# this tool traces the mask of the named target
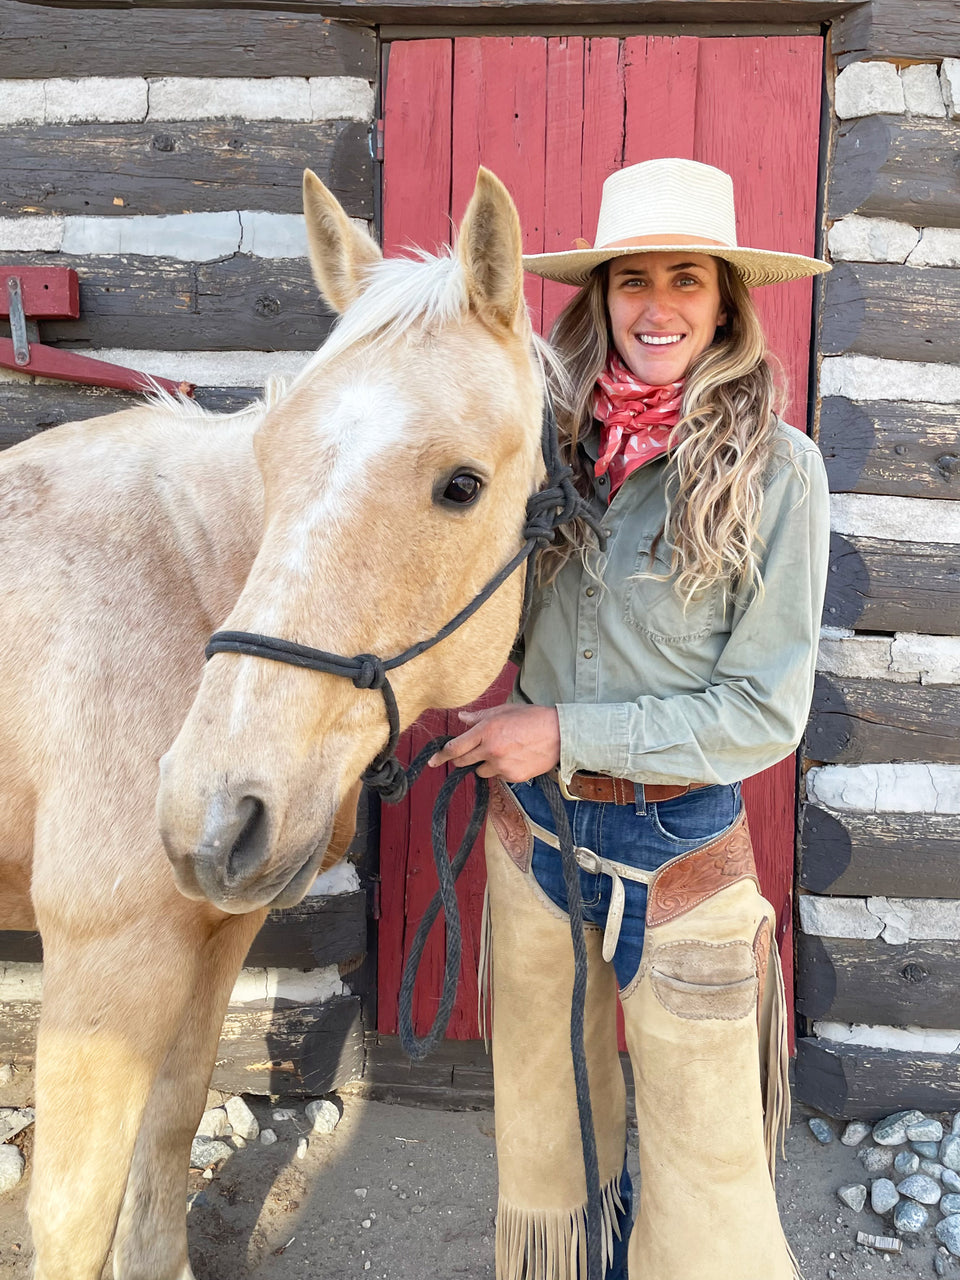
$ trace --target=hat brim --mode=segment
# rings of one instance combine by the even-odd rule
[[[749,288],[805,278],[830,271],[832,265],[824,261],[799,255],[759,249],[706,245],[680,245],[667,243],[662,245],[650,244],[612,248],[578,250],[523,256],[523,266],[527,271],[557,282],[580,286],[585,285],[596,267],[615,258],[643,253],[687,251],[722,258],[732,264]]]

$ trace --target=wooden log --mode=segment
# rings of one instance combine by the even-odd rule
[[[960,1108],[960,1059],[957,1055],[922,1053],[872,1048],[809,1038],[798,1041],[794,1095],[800,1101],[834,1117],[861,1118],[875,1121],[896,1111],[916,1108],[931,1113]]]
[[[881,939],[857,939],[820,937],[799,933],[797,944],[797,1011],[810,1019],[883,1026],[921,1026],[931,1028],[956,1028],[958,1021],[956,992],[960,973],[960,942],[951,940],[913,941],[895,946]]]
[[[233,209],[301,213],[301,179],[305,165],[314,169],[353,217],[371,219],[374,212],[374,176],[366,123],[346,120],[305,123],[230,121],[28,126],[0,129],[0,169],[4,176],[4,214],[38,213],[112,217]]]
[[[323,1003],[270,1008],[244,1006],[229,1009],[225,1018],[211,1083],[213,1087],[232,1093],[277,1094],[304,1096],[328,1092],[362,1076],[364,1055],[360,1002],[359,997],[335,997]],[[0,1004],[0,1061],[31,1067],[35,1058],[35,1042],[40,1006],[35,1000]]]
[[[897,220],[919,226],[960,226],[960,204],[956,164],[955,126],[952,122],[891,116],[871,116],[840,123],[837,133],[827,192],[828,217],[834,220],[854,212]]]
[[[143,404],[142,396],[102,389],[67,385],[35,385],[26,381],[0,384],[0,450],[10,447],[42,431],[67,422],[79,421]],[[259,398],[259,391],[251,388],[205,387],[196,389],[195,401],[213,412],[233,412]]]
[[[854,492],[901,496],[960,499],[960,442],[957,431],[957,406],[890,402],[854,403],[842,397],[828,397],[822,401],[818,442],[824,458],[832,492]]]
[[[293,907],[270,913],[253,943],[244,964],[255,967],[280,967],[305,969],[341,963],[349,965],[365,953],[367,940],[366,893],[359,890],[353,893],[329,896],[309,896]]]
[[[847,679],[819,674],[816,680],[812,711],[806,734],[806,756],[812,760],[850,764],[920,760],[935,762],[960,763],[960,687],[896,684],[878,680]]]
[[[835,534],[831,534],[830,565],[823,618],[827,625],[870,631],[903,632],[960,635],[960,555],[956,546],[905,542]],[[929,759],[921,755],[914,759]]]
[[[270,76],[359,76],[372,80],[377,76],[376,34],[373,30],[330,21],[317,14],[265,14],[208,7],[182,11],[173,23],[163,12],[82,6],[83,10],[40,8],[14,0],[1,0],[0,15],[6,75],[15,67],[17,78],[62,77],[66,68],[94,68],[101,76],[264,76],[266,67]]]
[[[960,46],[960,12],[954,0],[871,0],[870,4],[854,4],[835,19],[831,28],[831,46],[841,66],[866,54],[906,59],[938,59],[945,56],[953,57]]]
[[[808,803],[804,810],[801,833],[799,883],[803,888],[819,893],[905,897],[948,898],[957,896],[960,861],[960,822],[955,814],[873,813],[832,813]]]
[[[825,278],[823,286],[821,349],[824,354],[833,355],[851,352],[890,359],[953,362],[960,362],[960,339],[955,321],[960,309],[960,270],[932,267],[921,269],[904,265],[841,262]]]
[[[307,350],[320,347],[334,319],[320,298],[306,258],[272,259],[241,254],[215,262],[195,263],[143,256],[89,257],[80,268],[80,319],[42,321],[41,341],[81,350],[85,347],[194,351],[207,350]],[[37,261],[38,255],[8,255],[8,266]]]

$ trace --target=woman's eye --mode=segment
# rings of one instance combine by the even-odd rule
[[[442,494],[442,499],[447,502],[453,503],[461,506],[468,505],[474,502],[480,494],[482,483],[479,477],[470,473],[459,473],[451,478]]]

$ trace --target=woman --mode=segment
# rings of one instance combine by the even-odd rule
[[[546,278],[583,285],[556,323],[552,338],[573,389],[556,391],[561,438],[582,490],[601,512],[607,547],[601,555],[584,529],[545,553],[513,703],[462,717],[469,727],[438,756],[497,780],[487,842],[494,1014],[493,1047],[500,1191],[497,1250],[498,1280],[583,1280],[585,1187],[569,1045],[572,968],[563,879],[549,807],[531,778],[556,771],[578,850],[590,962],[585,1035],[602,1186],[607,1277],[624,1277],[632,1195],[625,1163],[624,1089],[617,1056],[615,1009],[619,989],[637,1092],[642,1200],[628,1248],[634,1280],[790,1280],[796,1269],[780,1228],[771,1182],[773,1149],[785,1108],[784,1021],[772,908],[759,897],[741,805],[740,781],[788,756],[800,739],[809,707],[826,568],[827,490],[820,454],[808,438],[778,420],[764,340],[747,288],[829,270],[816,259],[737,247],[731,179],[712,167],[673,158],[631,166],[605,182],[595,247],[529,257],[524,265]]]

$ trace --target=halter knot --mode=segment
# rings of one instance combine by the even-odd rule
[[[363,782],[380,796],[383,801],[391,804],[400,802],[406,795],[409,789],[409,779],[403,767],[396,756],[392,755],[382,761],[374,761],[363,774]]]
[[[386,682],[387,676],[383,661],[378,656],[367,654],[357,655],[354,660],[358,665],[351,679],[357,689],[382,689]]]
[[[564,468],[552,477],[553,483],[530,497],[527,506],[527,522],[524,529],[524,538],[550,541],[557,528],[583,513],[585,503],[575,487],[570,468]]]

